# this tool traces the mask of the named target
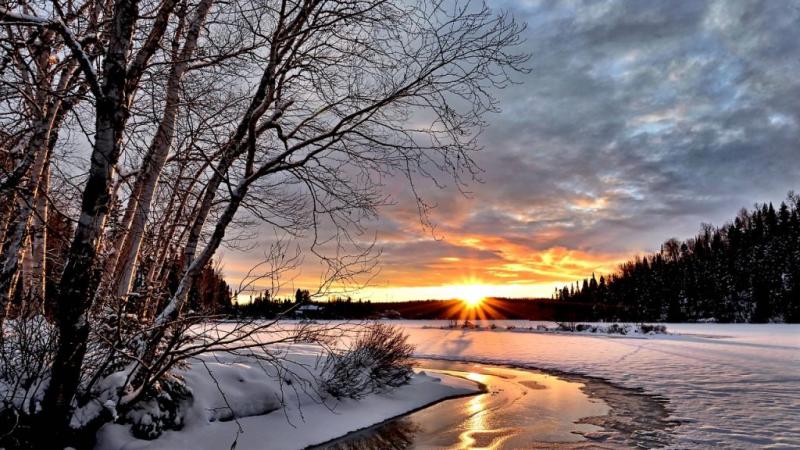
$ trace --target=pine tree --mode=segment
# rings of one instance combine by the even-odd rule
[[[658,320],[679,321],[712,318],[727,322],[800,321],[800,196],[790,192],[786,201],[781,203],[777,211],[771,203],[758,205],[751,211],[742,209],[732,222],[719,227],[703,224],[699,234],[682,242],[675,239],[666,240],[658,253],[636,258],[621,265],[617,273],[597,280],[595,275],[560,290],[557,296],[560,300],[592,303],[594,318],[606,320]]]

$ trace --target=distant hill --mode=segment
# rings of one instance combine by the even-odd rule
[[[586,317],[592,311],[583,304],[575,304],[549,299],[527,299],[487,298],[479,305],[475,307],[468,307],[460,300],[435,300],[383,303],[373,303],[374,312],[390,318],[395,311],[401,317],[407,319],[519,319],[542,320],[572,320],[576,315]]]
[[[314,302],[319,308],[304,308],[293,316],[319,319],[347,319],[358,320],[379,318],[432,320],[437,319],[520,319],[543,320],[588,320],[593,312],[590,305],[550,299],[525,299],[487,298],[478,307],[468,307],[460,300],[430,300],[387,302],[353,301],[344,299],[327,302]],[[291,308],[294,303],[287,300],[266,301],[259,299],[253,303],[233,306],[234,315],[271,318],[280,312]]]

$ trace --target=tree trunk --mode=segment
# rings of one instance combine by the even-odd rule
[[[19,263],[23,256],[23,300],[43,301],[45,280],[44,270],[47,206],[47,194],[49,187],[49,164],[66,112],[72,109],[86,88],[80,88],[74,96],[50,100],[46,97],[51,91],[62,92],[68,91],[73,82],[77,64],[71,64],[62,70],[56,86],[52,87],[52,75],[48,74],[45,69],[40,69],[41,81],[37,89],[36,103],[40,112],[40,119],[36,125],[25,150],[25,159],[30,162],[25,185],[17,192],[8,192],[12,205],[8,210],[12,220],[7,226],[3,240],[4,244],[0,258],[0,306],[0,324],[2,323],[8,303],[13,296],[19,280]],[[38,67],[46,67],[49,63],[50,51],[46,51],[39,57]]]
[[[249,187],[247,180],[243,180],[232,193],[229,203],[215,225],[214,230],[208,243],[198,257],[192,261],[182,277],[176,292],[155,320],[155,326],[162,325],[176,316],[181,310],[194,281],[222,243],[227,227],[232,221]]]
[[[23,190],[16,195],[16,205],[13,223],[8,231],[0,260],[0,325],[5,318],[16,288],[19,279],[20,265],[25,249],[25,243],[28,238],[29,227],[36,203],[39,184],[46,161],[49,156],[49,141],[51,122],[44,118],[39,123],[35,132],[28,146],[27,151],[36,154]]]
[[[25,247],[25,256],[23,262],[23,285],[22,298],[29,303],[25,309],[25,314],[34,314],[41,312],[40,307],[44,299],[45,274],[46,266],[47,224],[48,207],[47,200],[47,194],[49,186],[49,167],[47,161],[41,172],[41,176],[38,186],[38,192],[34,199],[35,207],[32,213],[33,215],[29,229],[27,243]]]
[[[184,188],[178,205],[173,214],[174,219],[165,221],[165,225],[169,224],[166,232],[162,232],[162,245],[159,245],[156,253],[155,262],[149,271],[147,279],[149,283],[153,283],[157,280],[164,281],[168,271],[166,262],[178,256],[177,252],[171,244],[174,242],[179,243],[184,241],[184,236],[190,231],[188,226],[183,227],[180,235],[175,240],[175,235],[178,229],[179,223],[178,217],[184,216],[188,218],[186,223],[190,224],[194,223],[194,219],[197,215],[197,207],[185,209],[198,178],[206,167],[205,165],[195,173],[195,175],[190,181],[188,186]]]
[[[165,326],[179,315],[183,308],[188,297],[189,292],[203,268],[211,259],[221,244],[228,226],[232,221],[249,187],[248,180],[244,179],[233,191],[229,202],[216,223],[209,241],[197,258],[190,264],[183,274],[175,292],[167,302],[163,310],[159,312],[153,323],[152,330],[140,343],[138,360],[148,362],[152,360],[166,329]],[[131,375],[136,386],[141,386],[151,375],[145,367],[139,364]],[[140,394],[143,390],[138,388],[134,390],[137,394],[130,398],[123,398],[119,401],[124,405],[135,401],[135,396]]]
[[[68,431],[72,401],[78,389],[89,331],[88,312],[93,300],[98,281],[95,272],[98,244],[103,231],[108,210],[113,173],[119,157],[124,127],[128,116],[126,88],[127,58],[138,13],[137,0],[117,0],[114,5],[114,15],[110,27],[112,31],[103,66],[102,98],[96,98],[95,139],[87,181],[82,195],[80,215],[58,288],[58,301],[56,305],[56,321],[59,330],[56,354],[52,365],[50,382],[44,394],[40,427],[49,429],[46,441],[53,447],[63,445]]]
[[[49,166],[46,164],[43,170],[39,188],[39,194],[36,199],[36,213],[33,220],[31,239],[31,255],[32,259],[29,289],[26,296],[31,303],[31,314],[43,313],[45,294],[47,262],[47,223],[49,210],[47,194],[49,187],[49,179],[50,175]]]
[[[132,222],[119,256],[119,261],[115,271],[117,275],[116,288],[116,295],[123,296],[128,295],[135,272],[141,243],[156,187],[168,155],[173,139],[180,98],[180,83],[187,69],[189,60],[193,55],[201,29],[213,0],[202,0],[198,6],[195,14],[189,24],[187,36],[182,50],[173,64],[167,84],[167,96],[162,119],[148,151],[148,165],[142,168],[136,183],[142,186],[140,195],[136,203]]]
[[[100,284],[100,295],[107,293],[115,282],[115,269],[120,261],[124,246],[127,241],[127,237],[132,223],[143,188],[143,178],[139,176],[133,186],[130,196],[126,205],[125,213],[119,223],[118,231],[112,238],[113,250],[105,262]],[[149,163],[146,157],[142,163],[141,170],[145,170]]]

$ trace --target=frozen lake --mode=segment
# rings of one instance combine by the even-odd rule
[[[205,369],[192,371],[188,378],[196,393],[185,428],[167,432],[154,442],[133,439],[126,424],[106,425],[98,449],[137,449],[229,448],[235,440],[239,450],[303,448],[332,440],[342,448],[534,448],[538,447],[607,448],[666,446],[670,448],[800,448],[800,325],[775,325],[666,324],[670,334],[621,336],[584,333],[536,332],[537,325],[556,325],[527,321],[499,321],[481,324],[482,329],[447,329],[448,321],[387,321],[406,330],[422,369],[431,375],[417,375],[410,384],[356,401],[345,399],[326,405],[304,394],[283,404],[284,408],[261,414],[265,400],[279,406],[280,383],[247,358],[205,356],[227,393],[223,399]],[[315,368],[319,347],[295,343],[285,349],[292,360]],[[242,412],[238,423],[207,418],[232,400]],[[475,393],[475,384],[454,375],[486,384],[487,393],[435,403],[444,398]]]
[[[668,400],[669,419],[681,424],[674,429],[672,446],[679,448],[800,448],[800,353],[800,326],[776,324],[759,325],[721,324],[667,324],[668,332],[677,334],[629,337],[522,332],[518,329],[537,325],[531,321],[496,321],[497,330],[438,329],[448,322],[398,321],[407,331],[419,357],[426,357],[500,364],[567,372],[601,378],[627,388],[641,388],[648,394]],[[512,331],[505,330],[508,324],[517,327]]]
[[[429,449],[454,448],[551,448],[555,443],[560,448],[592,448],[649,447],[663,446],[668,443],[668,433],[664,430],[672,424],[665,420],[667,413],[661,404],[650,397],[597,380],[572,376],[559,376],[538,371],[486,364],[432,360],[420,360],[418,368],[430,374],[443,373],[473,380],[485,386],[486,392],[477,395],[443,401],[432,406],[346,437],[320,447],[342,450],[400,448]]]

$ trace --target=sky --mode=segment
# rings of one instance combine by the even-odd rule
[[[720,225],[756,202],[781,202],[789,190],[800,190],[800,4],[788,1],[566,1],[490,0],[489,7],[509,11],[526,24],[524,51],[529,52],[531,73],[517,76],[518,83],[496,93],[501,111],[486,118],[489,125],[480,138],[482,150],[475,158],[482,171],[465,196],[451,184],[442,189],[422,182],[418,187],[424,198],[437,206],[430,215],[434,230],[422,226],[410,191],[401,183],[386,184],[394,205],[380,209],[380,218],[367,224],[367,234],[374,237],[381,252],[378,268],[365,288],[349,295],[375,301],[454,297],[465,289],[491,296],[550,297],[555,287],[592,275],[613,272],[619,263],[634,256],[657,250],[665,239],[691,237],[704,222]],[[261,258],[263,251],[223,251],[224,273],[235,288],[244,273]],[[305,257],[299,270],[284,278],[284,292],[313,287],[319,281],[319,263]]]

